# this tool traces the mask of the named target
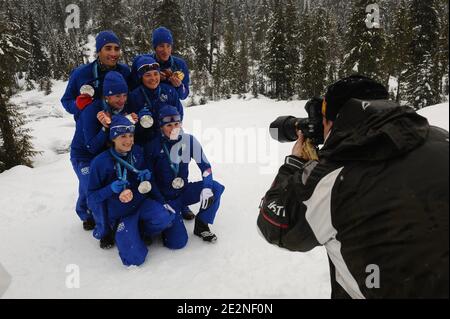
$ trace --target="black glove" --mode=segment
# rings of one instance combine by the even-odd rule
[[[100,240],[100,248],[103,249],[107,250],[113,248],[115,244],[114,236],[111,233],[107,235]]]

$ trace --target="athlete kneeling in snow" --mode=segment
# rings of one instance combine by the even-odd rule
[[[113,117],[110,129],[110,138],[113,142],[114,146],[101,154],[92,162],[88,193],[88,204],[92,209],[96,224],[93,237],[100,239],[102,248],[111,248],[114,243],[114,236],[123,264],[127,266],[135,265],[140,266],[145,260],[148,250],[143,240],[144,236],[153,236],[162,232],[172,226],[175,216],[165,208],[159,202],[149,199],[148,194],[152,195],[150,182],[152,175],[144,161],[144,155],[141,147],[134,145],[134,133],[135,127],[126,117],[119,115]]]
[[[147,160],[151,163],[155,178],[154,192],[157,200],[163,204],[168,205],[176,214],[174,225],[168,232],[175,233],[176,242],[171,242],[171,238],[164,238],[166,245],[180,248],[186,246],[188,239],[187,232],[182,219],[181,212],[183,207],[195,204],[200,201],[201,205],[200,211],[196,217],[195,223],[194,234],[209,242],[214,242],[218,239],[210,230],[208,224],[213,224],[215,217],[220,205],[220,199],[225,187],[213,180],[210,162],[207,160],[199,143],[193,136],[183,133],[181,129],[181,116],[175,107],[167,105],[161,108],[159,121],[161,128],[161,135],[146,145],[145,150]],[[188,183],[189,165],[191,158],[195,160],[203,175],[203,180],[195,183]]]

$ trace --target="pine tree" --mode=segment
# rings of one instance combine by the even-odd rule
[[[15,76],[18,71],[18,66],[21,66],[29,58],[30,54],[28,50],[29,44],[21,36],[21,26],[13,20],[7,11],[0,11],[0,172],[18,165],[27,165],[31,166],[31,157],[36,154],[32,147],[27,129],[23,128],[24,123],[24,118],[19,109],[8,101],[14,92],[15,82]],[[5,8],[6,4],[0,0],[0,7]]]
[[[436,8],[436,0],[431,0],[427,1],[411,0],[409,8],[410,25],[413,31],[413,35],[409,47],[411,53],[407,68],[406,77],[406,97],[409,103],[417,109],[436,104],[441,101],[439,88],[440,86],[438,57],[440,28],[438,14]]]
[[[338,23],[334,14],[330,10],[325,7],[318,7],[324,14],[324,22],[323,26],[325,35],[326,56],[325,61],[327,65],[326,68],[327,77],[326,78],[326,85],[329,85],[333,83],[337,80],[339,76],[339,72],[343,58],[344,54],[344,50],[342,36],[338,29]]]
[[[443,30],[442,40],[443,46],[440,48],[443,50],[442,59],[442,64],[445,76],[445,82],[443,90],[444,95],[449,95],[449,40],[449,12],[448,1],[446,4],[446,11],[445,9],[446,14],[444,19]]]
[[[222,65],[225,72],[223,74],[223,89],[222,94],[227,98],[229,98],[231,94],[238,94],[238,61],[236,43],[236,35],[232,10],[229,9],[227,13],[225,32],[224,39],[224,51],[222,57]]]
[[[222,2],[219,0],[212,0],[211,18],[210,22],[211,26],[210,33],[210,37],[209,60],[209,65],[208,69],[211,74],[213,73],[215,68],[214,65],[215,61],[214,60],[215,55],[219,50],[220,44],[219,40],[220,38],[219,34],[220,26],[219,28],[220,20],[220,11],[222,7]]]
[[[248,43],[248,31],[246,27],[245,27],[240,34],[240,45],[238,62],[237,79],[238,82],[237,87],[239,94],[243,94],[248,92],[248,86],[250,81],[249,78],[249,62],[250,56],[249,58]],[[249,21],[246,18],[245,21]],[[247,25],[247,22],[244,23]]]
[[[347,75],[354,73],[362,74],[383,83],[387,82],[386,76],[383,71],[383,61],[385,46],[385,39],[383,27],[377,28],[369,28],[366,24],[367,16],[366,9],[368,5],[373,4],[373,0],[353,0],[353,5],[352,14],[349,23],[349,30],[346,35],[346,49],[345,64],[344,68]]]
[[[439,75],[440,79],[444,78],[444,80],[440,82],[440,88],[439,90],[442,94],[447,95],[449,94],[448,90],[449,72],[449,4],[448,0],[439,0],[437,5],[438,5],[439,20],[440,26],[440,36],[438,54],[439,71]]]
[[[39,90],[44,91],[47,95],[51,93],[51,89],[52,83],[50,79],[51,75],[50,66],[47,56],[44,54],[42,46],[43,44],[42,38],[38,32],[38,27],[33,15],[32,16],[31,11],[28,15],[29,27],[29,41],[31,45],[31,54],[29,66],[29,79],[33,80],[39,83]]]
[[[252,10],[249,9],[250,16],[252,19],[250,31],[250,35],[251,35],[249,47],[250,70],[250,84],[253,96],[257,98],[259,94],[266,94],[265,83],[266,82],[265,77],[263,63],[264,51],[267,45],[266,39],[270,21],[270,7],[267,0],[261,0],[255,3],[255,8]],[[250,15],[254,13],[254,16]]]
[[[304,40],[304,44],[302,47],[302,62],[300,82],[301,86],[301,98],[305,99],[309,99],[313,97],[322,95],[326,86],[327,72],[327,59],[328,41],[326,36],[327,31],[324,27],[323,21],[316,18],[317,16],[326,17],[326,12],[322,9],[317,9],[305,14],[302,21],[301,36]]]
[[[31,142],[30,129],[23,127],[26,123],[26,118],[22,109],[17,106],[12,104],[4,98],[4,93],[2,88],[0,88],[0,172],[7,170],[15,166],[20,165],[32,166],[31,158],[39,153],[34,150]]]
[[[194,29],[194,36],[192,48],[194,52],[193,64],[193,68],[191,71],[191,83],[192,89],[195,95],[199,95],[204,98],[199,103],[206,103],[206,96],[213,98],[209,95],[213,94],[210,89],[211,85],[209,82],[209,70],[208,72],[209,65],[208,36],[208,11],[206,10],[207,4],[206,0],[201,0],[196,8],[193,27]]]
[[[98,15],[95,21],[96,25],[95,29],[96,33],[106,30],[112,30],[120,38],[123,55],[123,60],[130,65],[136,54],[134,47],[134,40],[133,27],[134,25],[132,21],[134,20],[133,12],[129,6],[122,0],[99,0],[96,4],[96,11]]]
[[[267,44],[264,56],[265,63],[264,67],[265,73],[270,80],[270,86],[271,90],[269,93],[271,97],[279,99],[286,99],[286,85],[290,79],[286,76],[285,67],[287,65],[286,52],[287,47],[284,29],[285,25],[283,5],[281,0],[275,0],[273,9],[271,12],[269,29],[267,33]]]
[[[411,26],[409,25],[408,10],[408,0],[401,0],[400,4],[396,11],[394,22],[392,28],[392,34],[389,38],[386,54],[388,60],[386,64],[390,66],[389,73],[397,78],[398,86],[397,93],[395,97],[396,101],[399,102],[402,96],[402,90],[404,86],[403,82],[408,60],[410,58],[409,47],[412,38]]]
[[[286,0],[285,10],[284,27],[285,36],[286,54],[285,76],[287,77],[286,90],[286,97],[291,97],[295,94],[296,88],[299,78],[300,52],[299,54],[299,28],[298,21],[297,8],[292,0]]]
[[[0,0],[0,13],[0,86],[4,91],[4,95],[3,99],[7,99],[13,94],[17,88],[16,78],[17,72],[24,71],[29,67],[26,64],[30,57],[30,44],[26,39],[23,32],[24,28],[21,27],[21,21],[19,17],[13,13],[12,7],[9,1]]]
[[[265,41],[270,21],[270,8],[267,0],[262,0],[258,3],[254,19],[253,27],[254,34],[250,45],[251,49],[250,52],[252,60],[260,62],[262,58],[262,52],[265,45]]]
[[[223,54],[218,53],[216,56],[215,62],[214,62],[212,75],[213,81],[211,99],[213,100],[217,100],[223,97],[223,92],[227,89],[224,89],[225,82],[224,84],[223,77],[224,77],[226,72],[224,67],[223,66],[222,58]]]
[[[145,18],[149,16],[146,10],[134,10],[126,4],[124,4],[125,8],[124,9],[127,14],[127,22],[119,28],[119,32],[121,36],[123,57],[124,63],[131,65],[135,57],[141,54],[150,52],[151,44],[151,26],[148,19]],[[145,2],[141,5],[145,7]],[[122,30],[125,25],[125,30]],[[115,27],[116,31],[118,28]]]
[[[201,0],[195,19],[195,35],[194,40],[193,47],[195,54],[194,64],[196,70],[202,70],[208,68],[208,40],[207,36],[208,24],[208,18],[205,12],[206,2],[205,0]]]
[[[161,0],[156,6],[153,13],[154,19],[153,23],[155,28],[160,27],[165,27],[171,30],[174,38],[174,44],[173,48],[175,53],[187,58],[190,56],[187,53],[187,46],[185,40],[186,36],[185,31],[185,23],[181,8],[176,0]]]

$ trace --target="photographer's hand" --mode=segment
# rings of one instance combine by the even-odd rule
[[[298,139],[292,150],[292,155],[298,157],[298,158],[302,158],[304,143],[305,142],[303,134],[301,131],[297,131]]]

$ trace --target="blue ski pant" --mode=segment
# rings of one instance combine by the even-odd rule
[[[204,188],[204,184],[203,181],[193,183],[189,183],[183,192],[178,198],[168,201],[169,205],[176,211],[176,217],[173,226],[165,231],[163,234],[164,242],[165,246],[171,249],[180,249],[186,246],[188,239],[187,231],[181,214],[183,207],[199,203],[201,193]],[[213,180],[212,189],[215,199],[211,207],[206,210],[201,210],[197,216],[200,220],[206,224],[213,224],[218,210],[220,206],[220,200],[225,188],[224,186]]]
[[[76,212],[79,217],[82,221],[86,221],[87,219],[92,218],[92,214],[88,207],[87,202],[87,193],[89,180],[90,168],[90,162],[84,160],[71,159],[72,166],[76,174],[79,181],[78,192],[78,198],[76,204]]]

